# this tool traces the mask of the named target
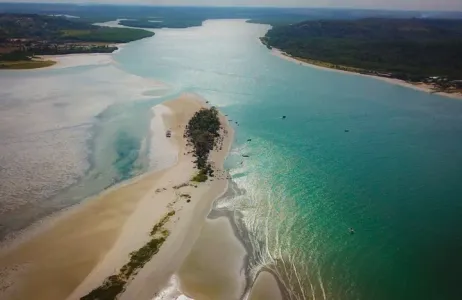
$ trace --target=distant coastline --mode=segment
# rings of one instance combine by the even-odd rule
[[[110,56],[114,53],[118,52],[124,44],[108,44],[108,46],[114,49],[110,52],[89,52],[58,54],[34,55],[27,60],[7,61],[0,61],[0,70],[24,70],[43,69],[53,67],[59,67],[74,66],[81,63],[99,61],[108,61]],[[100,59],[95,59],[96,57],[100,57]]]
[[[66,18],[31,14],[0,14],[0,27],[4,27],[7,33],[0,41],[0,69],[35,69],[53,66],[56,62],[52,59],[44,59],[40,56],[48,56],[75,54],[111,54],[119,49],[117,44],[121,44],[153,36],[155,33],[147,30],[127,28],[113,28],[91,24],[71,21]],[[30,28],[40,28],[37,33]],[[10,24],[20,24],[15,27]]]
[[[462,50],[460,39],[462,20],[441,20],[381,18],[366,18],[354,20],[310,20],[285,26],[277,26],[270,29],[260,40],[269,49],[275,48],[280,50],[284,55],[303,63],[336,70],[370,76],[430,93],[459,98],[462,94],[462,78],[461,67],[462,61],[459,54]]]
[[[279,49],[272,47],[270,51],[274,55],[283,59],[305,66],[338,72],[343,73],[352,74],[362,76],[369,77],[387,82],[393,84],[398,85],[427,93],[434,94],[455,99],[462,99],[462,92],[458,92],[439,91],[437,87],[431,84],[421,82],[417,83],[413,83],[398,79],[394,78],[380,76],[376,75],[364,74],[358,69],[352,67],[342,66],[335,66],[332,64],[324,62],[295,57]],[[266,45],[262,40],[262,44]]]

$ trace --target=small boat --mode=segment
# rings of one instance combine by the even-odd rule
[[[247,139],[247,143],[248,142],[252,141],[252,139]]]
[[[282,119],[286,119],[286,116],[282,116]]]
[[[248,155],[242,155],[242,157],[248,158],[250,156]]]
[[[350,235],[354,234],[355,232],[355,230],[354,229],[350,227],[349,230]]]
[[[171,130],[167,130],[166,135],[167,138],[170,138],[171,136]]]

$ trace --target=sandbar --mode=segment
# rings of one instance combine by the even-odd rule
[[[211,152],[210,159],[216,168],[215,178],[204,183],[191,184],[191,178],[198,171],[194,169],[194,159],[187,146],[183,135],[186,124],[196,111],[208,105],[196,95],[184,94],[177,99],[163,103],[171,113],[162,115],[166,125],[172,132],[171,144],[178,150],[178,158],[172,167],[144,175],[107,190],[96,196],[86,200],[70,209],[51,218],[35,229],[33,234],[0,251],[0,299],[24,299],[47,300],[78,299],[102,284],[105,278],[116,273],[128,260],[130,252],[137,250],[149,240],[149,234],[153,226],[168,212],[174,210],[176,215],[165,225],[171,233],[156,255],[133,279],[119,299],[152,299],[156,292],[165,284],[187,256],[198,238],[214,200],[226,191],[228,182],[227,174],[223,169],[223,163],[229,151],[233,138],[233,131],[224,116],[220,114],[223,140],[219,148]]]

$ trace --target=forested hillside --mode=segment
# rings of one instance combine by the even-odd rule
[[[376,19],[347,20],[308,21],[288,26],[276,27],[269,31],[262,40],[270,47],[276,47],[286,52],[292,56],[371,71],[389,73],[393,77],[414,81],[418,81],[430,76],[445,76],[451,79],[462,79],[462,20],[395,19]]]

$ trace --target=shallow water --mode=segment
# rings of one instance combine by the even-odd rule
[[[96,61],[91,59],[88,65],[28,71],[4,71],[0,72],[0,215],[0,239],[59,209],[67,207],[116,183],[145,171],[149,168],[148,157],[149,147],[142,148],[142,142],[150,139],[149,125],[153,114],[150,108],[163,100],[159,95],[168,93],[168,87],[150,79],[145,79],[122,71],[115,66],[109,64],[111,60]]]
[[[62,116],[64,128],[90,123],[91,129],[84,131],[88,138],[63,139],[77,142],[77,146],[66,144],[73,149],[83,149],[72,172],[51,176],[79,181],[46,205],[54,207],[78,201],[86,194],[146,170],[151,152],[140,153],[142,141],[149,137],[150,107],[181,92],[195,92],[215,104],[235,122],[236,142],[226,165],[233,177],[232,192],[216,204],[218,208],[239,210],[254,248],[250,270],[253,275],[263,266],[272,269],[287,287],[289,299],[462,299],[462,292],[457,283],[462,276],[462,184],[462,101],[428,94],[368,78],[305,67],[275,57],[257,40],[269,27],[235,20],[208,21],[201,27],[176,30],[157,30],[154,37],[128,44],[114,56],[117,68],[109,66],[87,67],[38,72],[40,81],[31,73],[17,73],[20,79],[34,81],[41,94],[29,96],[47,102],[55,90],[66,102],[56,107],[68,107],[76,101],[86,101],[67,110],[67,114],[54,112],[39,114],[56,123],[51,117]],[[145,77],[166,82],[172,88],[161,98],[156,98],[157,91],[137,82]],[[22,94],[16,89],[4,95],[3,99]],[[47,112],[51,104],[46,109],[31,107],[30,112]],[[67,84],[53,81],[71,76]],[[42,87],[42,80],[48,76],[50,85]],[[355,228],[356,234],[349,235],[348,227]],[[24,124],[24,135],[31,128]],[[42,123],[31,118],[31,124]],[[51,140],[43,137],[37,143]],[[2,136],[12,131],[4,129]]]

